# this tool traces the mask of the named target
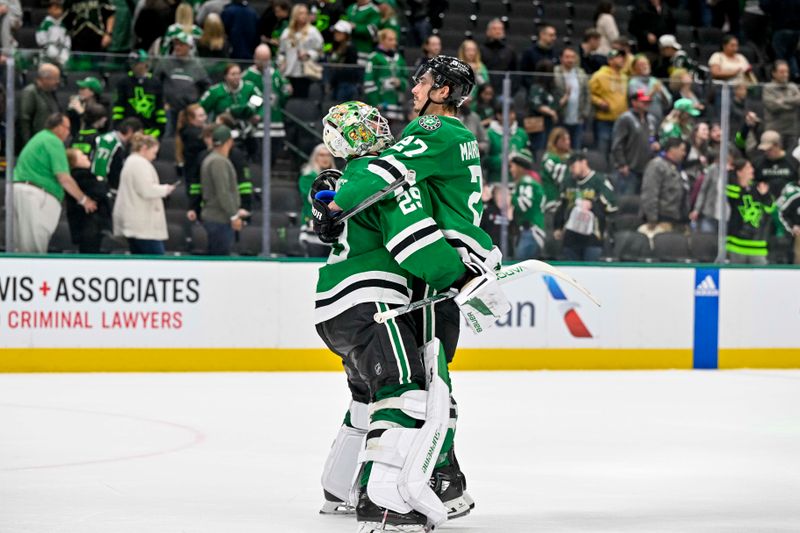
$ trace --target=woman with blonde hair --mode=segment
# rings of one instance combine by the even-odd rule
[[[203,61],[205,67],[212,78],[220,73],[225,68],[226,62],[220,60],[229,58],[230,47],[226,35],[223,23],[219,15],[211,12],[206,18],[203,24],[203,32],[197,43],[197,53],[199,57],[209,59],[209,61]]]
[[[311,202],[309,195],[311,187],[318,174],[324,170],[336,168],[333,157],[324,143],[320,143],[313,150],[307,163],[302,168],[298,183],[298,187],[302,201],[302,229],[299,238],[301,245],[306,251],[306,256],[313,257],[326,257],[330,251],[330,247],[320,241],[312,229]]]
[[[127,237],[131,254],[163,255],[165,251],[164,242],[168,237],[167,226],[163,198],[174,192],[175,184],[160,184],[158,175],[152,161],[156,158],[159,148],[159,143],[153,136],[137,133],[131,138],[130,153],[123,166],[118,191],[112,214],[114,235]]]
[[[281,33],[278,57],[278,65],[280,70],[289,80],[293,89],[293,96],[300,98],[308,98],[311,81],[321,79],[322,72],[321,67],[317,62],[321,55],[324,42],[320,32],[310,22],[308,7],[303,4],[295,4],[292,9],[288,27]]]
[[[546,203],[545,210],[553,210],[558,204],[560,193],[560,187],[566,175],[569,171],[567,161],[570,155],[571,145],[571,139],[568,130],[560,126],[552,129],[548,137],[546,149],[541,161],[541,179],[544,190]]]
[[[183,2],[176,8],[175,19],[175,23],[169,26],[164,36],[162,37],[160,47],[160,56],[166,56],[171,52],[173,39],[181,33],[191,37],[191,46],[192,54],[195,54],[195,43],[203,35],[203,30],[198,26],[194,24],[194,17],[193,10],[190,4]]]
[[[458,58],[468,64],[472,69],[475,76],[475,83],[470,96],[472,102],[477,101],[478,87],[489,82],[489,76],[488,69],[482,61],[479,45],[473,39],[469,38],[463,41],[459,47],[458,52]]]

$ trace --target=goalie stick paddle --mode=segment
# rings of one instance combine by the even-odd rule
[[[415,183],[416,172],[410,169],[403,179],[398,179],[386,187],[368,197],[360,203],[352,208],[342,212],[340,216],[336,218],[336,224],[341,224],[378,202],[391,193],[400,188],[406,185],[413,186]]]
[[[588,290],[567,274],[553,266],[538,260],[526,260],[515,264],[507,266],[496,272],[497,281],[501,285],[538,273],[549,275],[559,279],[573,286],[599,307],[601,304]],[[454,298],[459,293],[453,289],[409,304],[383,312],[376,313],[373,318],[378,323],[383,323],[390,319],[442,301]]]

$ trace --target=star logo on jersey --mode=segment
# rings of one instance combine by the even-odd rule
[[[441,121],[438,116],[434,115],[426,115],[419,118],[418,123],[422,128],[428,131],[433,131],[437,129],[442,125]]]
[[[155,95],[146,93],[143,87],[138,86],[134,88],[134,96],[128,100],[129,103],[134,112],[142,116],[147,119],[149,119],[155,109]]]

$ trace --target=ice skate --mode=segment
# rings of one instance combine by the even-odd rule
[[[382,508],[373,503],[366,494],[366,489],[360,493],[358,504],[355,511],[358,523],[357,533],[401,532],[406,533],[424,533],[433,530],[428,525],[427,517],[416,511],[403,514],[387,509]]]
[[[320,514],[329,515],[351,515],[355,513],[354,507],[348,503],[341,500],[329,492],[324,490],[324,502],[322,507],[319,512]]]
[[[454,463],[445,467],[435,469],[431,478],[430,483],[431,487],[440,499],[446,508],[448,513],[448,521],[465,516],[474,508],[474,502],[464,489],[466,483],[460,471]]]

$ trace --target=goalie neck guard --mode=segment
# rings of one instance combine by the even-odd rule
[[[475,76],[471,67],[466,63],[455,57],[441,55],[430,59],[419,66],[412,79],[417,85],[426,73],[431,73],[432,84],[427,96],[427,100],[420,111],[420,115],[424,114],[430,103],[434,103],[445,106],[459,108],[468,97],[475,86]],[[445,86],[450,88],[448,96],[440,103],[431,98],[431,90],[441,88]]]
[[[359,101],[349,101],[330,108],[328,113],[323,119],[323,142],[331,153],[336,157],[348,159],[382,151],[394,143],[387,120],[382,116],[376,108]]]

